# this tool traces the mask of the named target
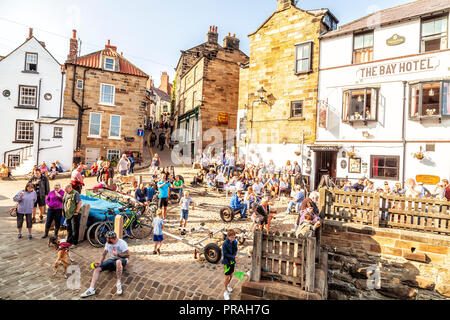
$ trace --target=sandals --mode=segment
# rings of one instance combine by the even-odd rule
[[[43,216],[40,216],[40,220],[39,223],[43,223]]]

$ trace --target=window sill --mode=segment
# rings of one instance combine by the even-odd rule
[[[33,144],[33,140],[26,141],[22,141],[14,140],[16,141],[12,141],[12,143],[17,144]]]
[[[60,136],[55,136],[52,138],[57,139],[61,139],[64,137]]]
[[[88,135],[87,138],[98,139],[102,139],[102,137],[100,136],[96,136]]]
[[[115,104],[111,104],[99,102],[98,105],[102,106],[115,107],[117,106]]]
[[[108,137],[108,139],[113,140],[122,140],[122,138],[120,137]]]
[[[286,120],[290,121],[305,121],[305,117],[291,117]]]
[[[423,121],[437,119],[440,123],[442,120],[442,118],[449,118],[450,116],[450,115],[434,115],[432,116],[424,116],[410,117],[409,120],[413,121],[417,121],[421,122]]]
[[[18,109],[27,109],[34,110],[38,110],[38,109],[37,107],[29,106],[16,106],[13,108]]]
[[[307,71],[295,72],[295,75],[299,76],[303,75],[307,75],[313,72],[314,71],[311,70]]]
[[[23,70],[22,73],[38,74],[40,73],[36,71],[31,71]]]

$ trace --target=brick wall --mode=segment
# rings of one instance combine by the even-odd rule
[[[444,235],[428,234],[403,230],[380,228],[330,221],[326,221],[323,230],[321,243],[329,249],[329,298],[334,299],[349,299],[353,298],[364,299],[384,299],[388,298],[407,299],[444,299],[450,296],[450,238]],[[367,272],[369,267],[378,265],[381,271],[381,289],[368,289],[367,280],[370,276]]]
[[[89,69],[86,74],[86,79],[84,82],[84,107],[89,107],[93,109],[84,111],[82,118],[81,145],[81,155],[83,160],[85,157],[86,148],[100,148],[100,156],[106,157],[107,150],[134,151],[142,151],[143,147],[143,138],[137,136],[137,129],[143,129],[144,122],[145,108],[141,107],[141,103],[145,100],[145,91],[147,78],[134,76],[94,69]],[[73,65],[68,65],[66,75],[66,86],[64,92],[64,117],[78,118],[78,106],[72,101]],[[100,83],[111,84],[115,86],[115,106],[107,106],[99,104],[100,98]],[[102,113],[101,132],[101,138],[89,138],[89,124],[91,112]],[[110,115],[121,115],[121,140],[108,139],[110,126]],[[76,79],[83,79],[85,67],[77,67]],[[81,105],[82,97],[82,89],[75,89],[75,99]],[[126,142],[123,137],[134,137],[134,142]]]

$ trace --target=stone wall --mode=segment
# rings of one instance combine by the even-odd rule
[[[100,148],[100,156],[106,157],[108,150],[118,150],[122,152],[129,150],[134,151],[142,151],[143,147],[143,137],[137,137],[137,129],[143,129],[144,122],[145,108],[141,107],[142,102],[147,100],[145,98],[145,93],[147,78],[94,69],[89,69],[86,73],[86,78],[84,82],[84,107],[90,107],[91,109],[84,111],[82,118],[81,143],[81,158],[85,159],[86,148]],[[63,111],[64,117],[78,118],[78,106],[72,101],[73,65],[67,65],[66,80],[66,86],[64,92],[64,107]],[[111,84],[115,86],[115,106],[108,106],[99,104],[100,98],[100,83]],[[101,132],[101,138],[89,138],[89,125],[91,112],[102,113]],[[109,139],[110,119],[110,115],[121,115],[121,139]],[[83,89],[75,89],[75,99],[81,105]],[[76,79],[83,79],[83,76],[85,68],[77,66]],[[123,137],[134,137],[134,142],[126,142]]]
[[[325,246],[329,252],[328,267],[328,281],[329,299],[345,300],[350,299],[448,299],[450,295],[450,240],[449,236],[422,233],[410,231],[371,227],[332,221],[326,221],[323,228],[321,244]],[[367,279],[375,279],[376,275],[371,269],[375,266],[379,266],[381,279],[380,288],[369,289]]]

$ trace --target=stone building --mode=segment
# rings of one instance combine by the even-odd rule
[[[211,27],[207,35],[207,41],[193,48],[183,51],[176,67],[175,90],[175,105],[176,127],[186,129],[186,133],[177,137],[181,144],[189,145],[192,156],[195,151],[204,147],[212,142],[225,141],[227,137],[227,130],[234,133],[236,129],[236,120],[238,105],[239,75],[239,64],[248,62],[248,56],[239,49],[239,39],[229,34],[224,38],[222,47],[218,42],[218,36],[217,27]],[[222,137],[209,138],[203,134],[210,128],[218,128]],[[229,144],[234,146],[234,140],[231,136]]]
[[[149,76],[132,64],[121,54],[117,53],[117,47],[111,45],[109,39],[105,49],[82,56],[77,56],[78,48],[76,37],[76,31],[70,41],[70,51],[65,65],[66,71],[66,84],[64,94],[64,116],[80,119],[79,123],[74,162],[84,161],[88,166],[100,156],[112,160],[124,152],[143,153],[143,137],[138,134],[138,130],[144,130],[146,94],[146,87]]]
[[[287,160],[298,161],[304,168],[310,166],[310,159],[304,153],[305,145],[314,143],[316,131],[316,117],[319,58],[319,36],[336,28],[338,21],[328,9],[304,10],[297,8],[292,0],[277,0],[277,10],[254,32],[249,35],[250,43],[250,62],[242,65],[240,71],[239,106],[237,138],[240,156],[247,155],[248,160],[257,161],[261,157],[266,163],[273,159],[279,169]]]

